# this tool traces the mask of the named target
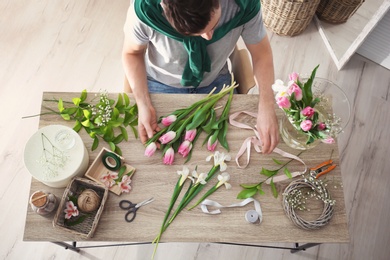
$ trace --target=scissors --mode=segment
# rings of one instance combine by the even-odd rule
[[[333,164],[333,160],[328,160],[324,162],[315,167],[310,169],[310,174],[317,179],[322,175],[323,175],[333,170],[336,166],[337,165]]]
[[[135,219],[137,210],[142,206],[148,204],[154,200],[153,196],[152,198],[145,200],[137,204],[133,204],[132,202],[128,200],[124,200],[120,201],[119,205],[121,209],[126,210],[128,210],[125,216],[125,220],[128,222],[132,222]],[[132,217],[130,219],[129,217],[132,213]]]

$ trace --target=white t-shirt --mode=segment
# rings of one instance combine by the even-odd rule
[[[134,10],[134,5],[132,2],[128,11],[127,18],[124,28],[125,35],[135,44],[144,45],[148,44],[147,50],[145,56],[146,71],[147,75],[160,82],[173,87],[183,87],[180,83],[183,71],[188,59],[188,55],[182,43],[166,36],[154,30],[139,20]],[[199,87],[210,85],[219,75],[228,73],[227,60],[234,48],[240,36],[242,36],[243,40],[246,44],[254,44],[260,42],[266,34],[266,31],[262,21],[261,9],[257,15],[248,22],[241,26],[235,28],[219,40],[207,46],[207,50],[211,61],[211,72],[204,72],[204,77]],[[239,7],[234,0],[221,0],[221,18],[216,29],[234,17],[239,10]]]

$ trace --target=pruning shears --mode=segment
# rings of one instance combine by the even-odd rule
[[[317,179],[321,176],[328,173],[329,172],[333,170],[336,166],[337,165],[333,164],[333,160],[330,159],[330,160],[325,161],[313,168],[310,168],[310,174]]]

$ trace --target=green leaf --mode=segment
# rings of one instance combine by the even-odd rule
[[[114,107],[113,110],[111,117],[111,120],[115,120],[119,117],[120,113],[117,107]]]
[[[116,104],[115,103],[115,108],[118,108],[123,107],[123,101],[122,96],[119,92],[118,96]]]
[[[278,196],[278,192],[275,185],[273,181],[273,179],[272,177],[270,184],[272,192],[274,197],[277,198]]]
[[[125,101],[125,105],[127,108],[130,104],[130,100],[127,94],[125,93],[123,93],[124,103]]]
[[[119,170],[117,179],[117,183],[121,181],[122,181],[123,174],[125,173],[126,167],[125,165],[122,165]]]
[[[63,112],[64,108],[63,104],[63,100],[60,98],[58,102],[58,109],[60,113]]]
[[[79,120],[76,120],[75,124],[73,128],[74,131],[79,132],[82,127],[82,126]]]
[[[91,121],[90,123],[89,119],[87,119],[82,122],[80,123],[85,127],[90,127],[91,125]]]
[[[272,158],[272,159],[275,163],[279,165],[284,164],[276,159]]]
[[[118,155],[122,155],[122,153],[121,149],[117,146],[115,146],[115,148],[114,152],[118,154]]]
[[[118,144],[123,141],[124,138],[122,134],[119,134],[118,136],[113,139],[113,142],[114,144]]]
[[[107,126],[104,129],[104,134],[103,139],[107,142],[109,142],[113,140],[114,138],[114,132],[112,128],[113,127]]]
[[[116,147],[116,145],[112,142],[108,142],[108,143],[110,147],[111,151],[115,151]]]
[[[72,98],[72,100],[74,104],[74,105],[78,106],[80,104],[81,100],[80,98]]]
[[[77,107],[70,107],[72,108],[67,108],[62,111],[64,113],[71,115],[75,113],[79,108]]]
[[[246,189],[256,188],[259,184],[240,184],[240,186]]]
[[[260,172],[260,174],[264,175],[268,177],[270,177],[277,174],[278,170],[270,170],[263,168],[262,169]]]
[[[81,102],[85,101],[87,97],[87,92],[85,88],[81,93],[81,94],[80,98]]]
[[[292,177],[291,173],[287,168],[286,166],[284,169],[284,171],[285,175],[290,179],[292,179]]]
[[[62,118],[65,120],[70,120],[70,115],[68,114],[61,114]]]
[[[95,136],[94,139],[91,149],[93,152],[99,145],[99,140],[97,136]]]
[[[91,138],[95,138],[96,134],[96,132],[92,131],[89,133],[89,135]]]
[[[237,195],[237,199],[244,199],[252,197],[256,194],[257,190],[256,186],[255,188],[248,189],[244,189]]]
[[[128,134],[126,128],[122,126],[120,126],[121,133],[125,141],[128,141]]]
[[[228,126],[228,122],[226,121],[224,121],[223,124],[221,131],[219,131],[218,138],[219,141],[222,146],[223,147],[228,151],[229,151],[229,147],[226,136],[227,136]]]
[[[86,109],[84,109],[83,112],[85,118],[90,119],[92,114],[91,111],[90,111]]]

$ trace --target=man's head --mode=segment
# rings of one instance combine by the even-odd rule
[[[184,35],[193,35],[200,36],[208,40],[212,39],[213,32],[219,21],[221,14],[221,10],[219,0],[162,0],[161,2],[164,12],[164,14],[170,24],[180,33]]]

